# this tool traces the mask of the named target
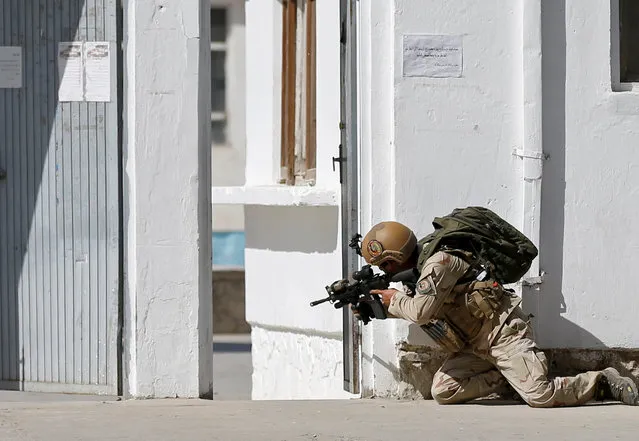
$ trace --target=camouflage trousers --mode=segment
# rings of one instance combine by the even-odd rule
[[[456,404],[487,396],[493,393],[507,393],[509,384],[527,404],[533,407],[552,407],[581,405],[594,398],[596,387],[601,375],[601,371],[590,371],[571,377],[548,378],[548,362],[544,353],[536,345],[532,337],[532,330],[529,324],[521,318],[515,316],[506,323],[492,345],[485,353],[470,350],[455,354],[448,358],[434,376],[431,392],[435,400],[441,404]]]

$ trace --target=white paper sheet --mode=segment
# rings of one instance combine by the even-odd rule
[[[99,41],[101,42],[64,42],[59,44],[58,55],[60,77],[59,94],[59,102],[111,102],[111,51],[109,42]]]
[[[85,76],[85,101],[108,102],[111,100],[111,68],[110,47],[109,42],[87,42],[84,44]]]
[[[463,70],[463,59],[462,36],[435,35],[404,35],[403,40],[403,77],[430,77],[434,78],[461,77]]]
[[[60,102],[65,102],[84,101],[84,70],[82,42],[61,42],[58,47],[58,65],[60,81],[58,92]]]
[[[22,67],[22,47],[0,46],[0,88],[21,88],[23,72]]]

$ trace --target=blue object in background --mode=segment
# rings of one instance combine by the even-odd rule
[[[245,235],[244,231],[235,231],[233,232],[213,232],[212,237],[213,259],[213,265],[226,266],[244,267]]]

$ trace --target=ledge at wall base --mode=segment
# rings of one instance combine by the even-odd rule
[[[306,186],[268,185],[270,186],[246,186],[224,187],[212,187],[212,204],[260,205],[261,206],[339,206],[340,202],[340,190],[336,189],[322,188]]]
[[[304,328],[282,325],[276,325],[253,320],[249,317],[246,322],[253,328],[259,328],[262,330],[271,332],[291,334],[301,335],[309,337],[317,337],[341,341],[343,338],[342,331],[331,331],[323,329]]]

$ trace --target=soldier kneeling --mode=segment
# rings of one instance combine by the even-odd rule
[[[414,268],[420,273],[413,292],[404,292],[394,289],[374,290],[370,293],[380,295],[389,317],[404,319],[416,324],[451,354],[434,376],[431,392],[437,402],[443,404],[463,403],[495,393],[505,393],[511,387],[531,407],[552,407],[581,405],[593,399],[613,399],[629,405],[639,405],[639,395],[637,387],[631,379],[622,376],[614,368],[585,372],[572,377],[548,378],[548,360],[533,339],[529,318],[520,307],[521,299],[490,277],[478,280],[476,269],[472,268],[473,256],[466,250],[448,248],[436,252],[425,259],[420,255],[423,251],[414,234],[408,227],[396,222],[383,222],[373,227],[362,240],[361,252],[366,261],[390,275]]]

